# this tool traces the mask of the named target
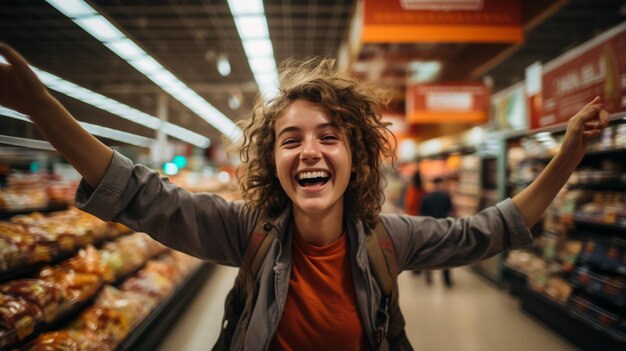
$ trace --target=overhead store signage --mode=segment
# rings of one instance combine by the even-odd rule
[[[564,123],[587,103],[597,96],[601,98],[604,104],[604,108],[611,113],[626,111],[626,24],[623,24],[574,49],[544,66],[542,77],[542,93],[543,107],[540,115],[531,119],[531,129],[543,128]]]
[[[456,42],[518,43],[523,41],[523,35],[521,9],[519,0],[433,0],[429,1],[411,0],[364,0],[362,16],[361,42],[368,43]]]
[[[449,83],[445,84],[431,84],[409,85],[407,88],[406,110],[408,123],[478,123],[487,122],[488,118],[490,90],[486,85],[479,83]]]

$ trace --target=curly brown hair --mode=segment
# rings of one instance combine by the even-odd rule
[[[272,215],[276,215],[285,208],[290,200],[280,184],[275,174],[274,144],[276,135],[274,129],[276,121],[293,102],[299,99],[304,99],[323,107],[335,124],[348,138],[353,160],[351,179],[344,195],[344,211],[363,220],[368,225],[373,226],[384,202],[383,188],[385,179],[381,169],[382,161],[387,157],[395,160],[394,143],[390,143],[389,138],[395,138],[381,119],[380,108],[385,105],[384,94],[377,88],[357,81],[334,70],[335,61],[331,59],[315,59],[300,61],[291,59],[283,63],[279,69],[280,75],[280,90],[276,97],[266,102],[258,98],[249,118],[239,123],[243,130],[243,140],[239,150],[241,161],[238,171],[240,185],[246,205],[250,208],[264,208]]]

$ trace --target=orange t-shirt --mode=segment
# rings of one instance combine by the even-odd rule
[[[282,317],[269,350],[364,350],[369,349],[360,319],[348,253],[347,237],[345,234],[334,243],[323,247],[312,246],[294,233],[292,267],[289,288]]]

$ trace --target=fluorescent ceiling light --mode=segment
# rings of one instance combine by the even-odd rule
[[[16,111],[0,106],[0,115],[20,120],[24,121],[31,122],[27,115],[22,114]]]
[[[88,4],[82,0],[45,0],[67,16],[119,56],[124,59],[140,72],[147,76],[156,84],[217,129],[223,134],[237,142],[242,134],[241,129],[236,124],[194,92],[172,74],[166,76],[159,73],[167,71],[163,66],[134,43],[104,17],[100,15]],[[183,98],[179,93],[192,94],[193,96]],[[195,102],[192,106],[186,105],[185,101]],[[265,24],[264,32],[267,33],[267,25]],[[262,17],[263,24],[266,18]],[[205,144],[209,145],[207,138]]]
[[[156,117],[147,114],[99,94],[62,79],[47,72],[43,71],[31,66],[31,67],[45,85],[52,89],[79,100],[119,116],[123,118],[152,129],[158,129],[161,123],[160,119]]]
[[[132,41],[126,38],[114,41],[105,43],[104,44],[119,56],[127,61],[132,60],[144,55],[144,51]]]
[[[130,144],[145,147],[150,147],[157,140],[149,138],[105,127],[84,122],[77,122],[90,133],[94,135]],[[25,115],[13,110],[0,106],[0,115],[3,116],[20,120],[31,123],[33,122]]]
[[[276,66],[275,62],[273,58],[249,58],[249,62],[251,70],[257,75],[261,75],[265,73],[271,73],[276,71]]]
[[[193,144],[202,144],[206,143],[205,148],[210,146],[210,143],[207,138],[201,135],[179,126],[168,122],[165,122],[163,126],[163,131],[167,134],[175,137],[181,140],[187,141]]]
[[[139,71],[150,78],[150,75],[160,71],[164,71],[165,69],[160,63],[150,56],[146,54],[138,57],[135,59],[127,61]]]
[[[262,97],[267,100],[276,96],[279,90],[278,75],[276,69],[276,65],[268,27],[262,0],[227,0],[232,14],[241,40],[249,62],[250,67]]]
[[[237,29],[242,40],[250,39],[265,38],[269,38],[268,26],[264,15],[260,16],[252,16],[236,17],[234,18]]]
[[[61,78],[31,66],[31,68],[38,76],[49,88],[57,91],[91,105],[130,121],[154,130],[158,130],[162,123],[160,119],[104,96],[70,82],[66,81]],[[185,142],[187,142],[204,149],[210,145],[210,140],[205,137],[178,126],[178,128],[175,133],[171,134],[166,131],[164,133]],[[99,135],[111,139],[120,140],[110,136],[110,132],[105,135]],[[188,135],[195,135],[195,137],[190,139]],[[193,134],[184,133],[186,131]]]
[[[264,13],[263,5],[261,0],[229,0],[228,2],[233,16],[250,15],[259,15],[257,14],[263,15]]]
[[[78,17],[92,15],[96,15],[97,13],[92,7],[87,4],[82,0],[47,0],[51,5],[68,17]]]
[[[125,38],[124,34],[120,31],[107,20],[103,17],[99,15],[98,15],[88,17],[74,19],[74,22],[80,26],[86,31],[97,39],[102,42],[107,42],[112,41],[117,39],[121,39]]]
[[[150,147],[156,140],[134,134],[113,129],[97,125],[91,124],[84,122],[79,122],[83,128],[87,130],[89,133],[110,139],[120,141],[131,144],[146,147]]]
[[[262,39],[253,39],[243,40],[242,43],[247,56],[250,58],[257,57],[273,57],[273,49],[271,41],[268,39],[264,38]]]
[[[162,70],[160,71],[156,71],[156,72],[149,75],[148,74],[148,78],[154,82],[159,85],[167,85],[174,84],[178,79],[171,73],[168,71]]]

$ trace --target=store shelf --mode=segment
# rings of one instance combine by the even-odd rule
[[[580,183],[576,184],[570,184],[569,187],[573,189],[582,189],[602,191],[617,191],[621,192],[626,191],[626,183]]]
[[[617,148],[619,149],[600,150],[592,151],[588,151],[583,158],[582,162],[585,162],[596,159],[602,159],[608,157],[617,157],[615,156],[623,157],[626,153],[626,148]],[[554,157],[552,156],[547,157],[543,156],[539,156],[532,159],[545,163],[550,161]]]
[[[83,311],[94,303],[94,301],[104,287],[108,284],[118,287],[128,279],[137,274],[141,269],[145,267],[146,263],[168,253],[166,251],[157,254],[151,257],[142,264],[129,271],[125,274],[119,277],[113,283],[108,283],[101,281],[100,285],[90,293],[90,295],[81,301],[79,301],[72,305],[65,311],[58,316],[52,321],[48,323],[43,322],[38,324],[35,328],[34,332],[10,347],[17,349],[33,341],[41,334],[50,331],[60,329],[67,325],[69,321],[73,320],[76,317]]]
[[[36,272],[46,266],[53,266],[76,255],[81,249],[85,249],[89,244],[99,249],[104,243],[121,238],[134,232],[128,231],[120,234],[112,238],[100,238],[88,244],[75,247],[72,251],[60,252],[53,256],[51,260],[33,263],[29,263],[6,271],[0,271],[0,284],[16,278],[23,277]]]
[[[66,311],[61,314],[54,320],[48,323],[40,323],[36,325],[33,332],[22,340],[10,346],[8,349],[13,350],[17,350],[27,345],[36,339],[41,334],[46,332],[63,328],[70,321],[79,316],[81,312],[93,304],[96,298],[104,286],[104,283],[90,296],[84,300],[73,305]]]
[[[626,235],[626,226],[619,225],[613,224],[608,224],[599,222],[595,222],[587,220],[583,220],[578,216],[574,216],[574,223],[578,229],[583,229],[594,232],[602,233],[606,235]]]
[[[511,295],[518,296],[520,295],[520,290],[526,286],[527,276],[525,273],[518,270],[504,263],[502,272],[503,276],[502,279],[504,283],[509,285],[509,290]]]
[[[51,261],[41,262],[20,266],[4,272],[0,271],[0,284],[17,278],[26,276],[37,271],[45,266],[50,265],[55,265],[64,260],[72,257],[78,252],[80,248],[70,252],[65,252],[61,254],[55,256]]]
[[[594,151],[590,151],[585,155],[584,159],[596,158],[611,157],[617,156],[622,157],[626,154],[626,148],[616,148],[618,149],[600,150]]]
[[[47,213],[66,210],[68,209],[68,205],[54,205],[56,206],[51,206],[43,208],[37,208],[25,209],[13,211],[0,211],[0,220],[5,220],[20,215],[24,215],[29,214],[34,212]]]
[[[584,350],[601,350],[605,351],[620,350],[626,350],[626,335],[617,332],[609,329],[586,317],[576,312],[567,306],[553,301],[547,297],[532,290],[526,286],[522,286],[519,291],[522,304],[522,309],[538,319]]]
[[[177,319],[189,304],[190,299],[192,299],[202,286],[208,276],[213,269],[213,265],[208,263],[202,263],[195,272],[190,274],[182,283],[178,285],[174,292],[167,298],[145,318],[117,348],[118,351],[135,350],[155,350],[169,328]]]
[[[622,308],[626,307],[626,300],[621,299],[617,299],[613,297],[607,295],[598,290],[585,285],[574,282],[571,283],[573,287],[580,290],[605,302],[609,303],[618,307]]]
[[[594,259],[588,256],[582,256],[579,258],[579,262],[588,263],[595,267],[605,271],[618,274],[622,274],[622,275],[626,274],[626,265],[617,262],[613,262],[602,260]]]

